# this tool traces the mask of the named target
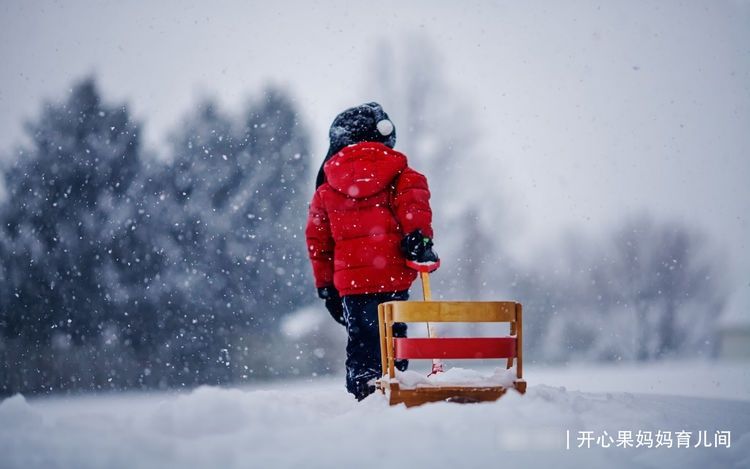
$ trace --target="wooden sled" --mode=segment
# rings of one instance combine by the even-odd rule
[[[502,386],[420,386],[413,388],[404,388],[397,382],[394,361],[400,359],[507,359],[506,368],[511,368],[515,361],[516,373],[513,388],[521,394],[525,393],[526,383],[522,377],[522,305],[514,302],[463,302],[441,301],[394,301],[380,304],[378,310],[381,352],[382,377],[377,383],[377,387],[388,396],[390,405],[404,403],[407,407],[416,406],[429,402],[444,401],[463,403],[494,401],[501,397],[509,389]],[[505,337],[419,338],[393,338],[393,325],[397,322],[510,322],[510,335]]]

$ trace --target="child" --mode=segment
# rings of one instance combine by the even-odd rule
[[[408,167],[406,155],[392,149],[396,139],[395,128],[378,103],[368,103],[344,111],[336,117],[330,129],[330,147],[318,175],[316,191],[311,202],[306,232],[308,248],[318,294],[335,320],[347,328],[348,336],[346,368],[346,389],[360,401],[375,391],[374,380],[380,376],[380,353],[377,308],[381,302],[408,299],[408,289],[418,274],[406,266],[407,259],[424,264],[437,263],[438,259],[432,249],[430,194],[425,176]],[[406,324],[396,323],[393,333],[396,337],[406,337]],[[405,370],[408,364],[405,360],[396,365],[401,371]]]

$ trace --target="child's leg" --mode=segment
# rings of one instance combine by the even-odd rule
[[[379,333],[377,313],[377,307],[382,302],[408,299],[408,291],[400,292],[343,296],[344,314],[347,325],[348,335],[346,367],[347,371],[347,390],[355,396],[358,400],[362,400],[375,390],[374,385],[368,383],[381,376]],[[398,328],[394,324],[394,336],[398,329],[399,336],[405,336],[406,324],[401,323]],[[404,364],[400,363],[399,369],[405,369]]]

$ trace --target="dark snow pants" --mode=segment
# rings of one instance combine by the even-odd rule
[[[381,367],[378,318],[378,304],[389,301],[400,301],[408,299],[408,291],[398,291],[400,292],[353,295],[343,296],[344,315],[347,325],[348,336],[346,368],[346,389],[360,401],[376,390],[373,381],[381,376]],[[393,337],[406,337],[407,327],[405,323],[394,323],[393,328]],[[395,365],[399,370],[404,371],[408,365],[408,360],[398,360]]]

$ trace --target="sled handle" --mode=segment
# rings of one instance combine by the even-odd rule
[[[413,260],[407,260],[406,263],[407,267],[408,267],[419,272],[425,272],[430,273],[436,270],[440,267],[441,262],[438,258],[438,260],[434,262],[421,263]]]
[[[431,292],[429,276],[429,271],[425,270],[421,270],[419,271],[422,284],[423,296],[424,301],[431,301]],[[431,372],[428,376],[436,374],[444,371],[444,366],[441,360],[435,357],[432,361],[432,367]],[[437,338],[437,333],[433,324],[427,321],[427,330],[429,338]]]
[[[423,297],[423,301],[431,301],[431,290],[430,286],[429,273],[426,271],[420,271],[420,276],[422,285]]]

